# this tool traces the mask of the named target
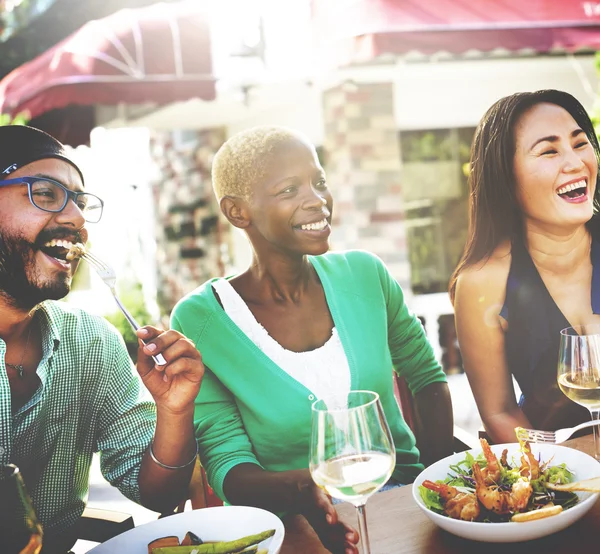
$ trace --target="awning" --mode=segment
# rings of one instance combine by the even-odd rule
[[[25,110],[33,118],[49,111],[75,104],[80,105],[129,103],[133,104],[150,103],[163,104],[197,97],[207,100],[215,99],[215,85],[213,76],[208,19],[202,9],[202,1],[186,0],[174,3],[160,3],[137,9],[123,9],[103,19],[92,21],[43,54],[13,71],[0,82],[0,112],[14,115]]]
[[[501,48],[513,51],[532,49],[537,52],[591,50],[600,49],[600,2],[546,0],[312,0],[315,35],[321,42],[320,57],[325,56],[339,66],[370,61],[384,54],[404,54],[415,51],[425,54],[444,52],[459,54],[472,50],[487,52]]]

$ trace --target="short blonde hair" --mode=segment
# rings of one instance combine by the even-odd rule
[[[300,133],[290,128],[279,126],[258,126],[239,132],[224,143],[215,155],[212,165],[212,182],[215,195],[219,201],[225,196],[251,198],[252,186],[265,176],[267,166],[271,159],[271,156],[278,146],[292,139],[301,140],[310,144],[309,140]]]

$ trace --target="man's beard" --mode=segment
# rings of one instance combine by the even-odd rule
[[[57,275],[52,281],[44,279],[36,267],[35,256],[38,247],[27,240],[21,235],[10,236],[0,232],[0,297],[16,308],[29,311],[42,302],[50,299],[57,300],[65,297],[70,292],[71,276],[67,273]],[[38,240],[40,245],[55,237],[45,238],[41,236],[47,233],[42,232]]]

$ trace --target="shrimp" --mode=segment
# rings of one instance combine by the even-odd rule
[[[500,464],[496,456],[492,451],[489,444],[485,438],[481,438],[480,441],[487,463],[487,467],[481,469],[481,472],[487,484],[499,483],[501,478],[501,469]]]
[[[521,457],[521,462],[520,473],[521,475],[529,478],[529,480],[534,480],[539,478],[540,474],[540,468],[539,463],[531,451],[529,443],[530,442],[524,441],[521,446],[523,454]]]
[[[478,501],[475,494],[459,492],[455,487],[442,483],[436,483],[425,479],[422,484],[426,488],[432,490],[440,495],[441,502],[444,507],[444,511],[450,518],[468,521],[476,521],[480,514],[480,509]]]
[[[473,463],[473,476],[476,483],[476,496],[484,507],[489,510],[499,514],[505,514],[513,512],[517,512],[525,509],[533,492],[532,486],[528,480],[523,477],[513,484],[510,492],[502,490],[497,486],[493,485],[487,485],[481,469],[478,463]]]

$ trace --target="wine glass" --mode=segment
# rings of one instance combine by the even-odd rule
[[[0,466],[0,553],[5,554],[38,554],[42,547],[42,528],[39,524],[21,475],[17,466],[10,464]]]
[[[558,367],[558,385],[562,392],[570,399],[588,409],[592,419],[600,423],[600,325],[584,325],[566,328],[561,331]],[[593,426],[594,434],[594,457],[600,462],[600,441],[598,425]]]
[[[322,399],[315,402],[312,407],[312,423],[309,466],[313,480],[331,496],[337,499],[350,502],[357,508],[362,549],[363,554],[370,554],[365,508],[366,500],[386,483],[394,470],[396,459],[394,443],[377,393],[359,390],[350,392],[347,396],[334,398],[327,402]]]

